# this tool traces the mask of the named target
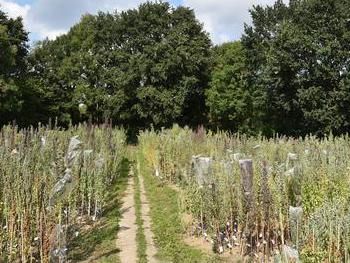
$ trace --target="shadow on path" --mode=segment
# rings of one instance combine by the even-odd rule
[[[79,231],[79,236],[72,239],[69,243],[69,256],[68,258],[70,262],[79,262],[84,261],[91,262],[98,261],[102,258],[112,260],[109,262],[117,262],[118,256],[119,250],[116,249],[115,242],[119,227],[118,227],[122,213],[121,209],[122,205],[121,201],[127,185],[131,162],[126,158],[121,162],[119,175],[116,180],[111,186],[106,198],[107,204],[104,208],[101,218],[99,218],[98,222],[87,222],[87,223],[71,229],[72,235],[75,231]]]

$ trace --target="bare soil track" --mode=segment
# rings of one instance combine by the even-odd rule
[[[150,208],[149,204],[147,200],[144,184],[142,176],[138,175],[139,177],[140,187],[141,193],[142,213],[142,218],[143,222],[144,232],[146,238],[147,248],[146,246],[146,251],[148,262],[153,263],[158,262],[156,258],[155,257],[157,253],[157,250],[154,244],[154,236],[151,227]]]
[[[133,176],[139,176],[140,187],[141,195],[141,202],[142,206],[141,209],[141,213],[143,224],[144,234],[146,238],[147,247],[146,248],[147,262],[153,263],[158,262],[155,256],[157,254],[157,250],[154,244],[154,236],[151,229],[151,219],[149,215],[150,209],[147,199],[142,176],[138,175],[134,175],[133,171],[131,169],[130,173],[130,177],[128,182],[128,186],[122,201],[123,205],[121,210],[122,216],[120,223],[120,228],[117,239],[116,243],[117,247],[120,251],[119,255],[121,263],[133,263],[138,261],[137,254],[137,242],[136,238],[137,234],[137,226],[136,221],[135,202],[134,198],[135,190],[135,186]]]
[[[117,239],[116,243],[117,247],[120,251],[119,255],[121,263],[127,262],[130,263],[137,262],[137,248],[136,235],[137,231],[135,210],[134,195],[134,181],[132,177],[130,177],[128,182],[128,186],[122,201],[123,203],[121,211],[122,217],[120,223],[120,228]]]

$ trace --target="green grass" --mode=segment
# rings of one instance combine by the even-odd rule
[[[134,194],[135,206],[136,221],[137,227],[136,239],[137,243],[137,248],[138,262],[142,263],[146,263],[147,261],[146,248],[147,247],[146,238],[144,234],[143,222],[142,215],[141,206],[142,208],[141,198],[141,194],[139,180],[137,173],[134,176],[134,182],[135,190]]]
[[[157,255],[162,261],[177,262],[185,263],[189,262],[193,263],[198,262],[218,262],[218,260],[206,254],[198,249],[193,248],[185,244],[183,240],[183,231],[181,223],[180,213],[178,203],[178,195],[177,191],[165,185],[161,185],[157,179],[151,175],[151,171],[144,163],[142,156],[139,159],[143,174],[145,187],[151,210],[152,227],[155,237],[155,241],[159,250]]]
[[[83,260],[91,259],[95,262],[108,263],[115,263],[120,262],[118,255],[119,251],[116,247],[116,238],[119,227],[119,222],[122,214],[120,213],[122,196],[126,189],[127,185],[130,163],[127,159],[124,159],[121,164],[120,171],[120,175],[116,181],[111,187],[106,199],[108,203],[105,207],[103,213],[102,218],[99,219],[99,223],[92,228],[86,231],[80,231],[80,235],[72,240],[69,245],[69,260],[72,262],[79,262]]]

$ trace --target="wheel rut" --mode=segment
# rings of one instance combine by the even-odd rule
[[[160,262],[156,258],[157,250],[154,241],[154,235],[151,228],[150,206],[147,199],[143,178],[140,174],[139,167],[137,167],[138,171],[137,175],[134,174],[133,170],[130,171],[130,177],[128,181],[128,186],[122,201],[123,204],[121,209],[122,217],[120,222],[118,236],[116,242],[117,247],[120,252],[119,257],[121,263],[134,263],[138,262],[137,247],[137,235],[138,227],[136,222],[137,218],[135,208],[135,187],[137,187],[134,182],[134,176],[139,176],[138,177],[140,190],[141,208],[142,226],[146,240],[146,250],[147,262],[152,263]]]
[[[134,182],[132,172],[128,182],[128,186],[122,201],[123,205],[121,210],[122,216],[119,227],[119,231],[116,243],[117,247],[120,251],[119,255],[121,263],[130,263],[137,262],[137,247],[136,236],[137,230],[135,210],[134,193]]]

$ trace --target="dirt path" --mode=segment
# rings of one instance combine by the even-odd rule
[[[154,236],[151,227],[150,208],[149,204],[147,200],[146,194],[144,186],[143,177],[138,173],[140,185],[141,196],[142,212],[142,216],[144,232],[146,239],[147,246],[146,249],[146,253],[148,262],[153,263],[158,262],[158,261],[155,257],[156,253],[157,255],[157,250],[154,244]]]
[[[120,251],[119,255],[121,263],[137,263],[137,247],[136,236],[137,230],[135,210],[134,195],[134,180],[132,174],[131,175],[128,182],[128,187],[125,193],[123,200],[123,204],[121,212],[122,212],[122,218],[120,222],[120,228],[117,239],[116,243],[117,247]]]
[[[136,238],[137,230],[134,194],[135,194],[134,175],[131,169],[127,189],[124,197],[122,201],[123,202],[122,211],[122,218],[120,224],[120,228],[117,239],[116,243],[117,247],[120,251],[119,256],[121,263],[136,263],[138,259],[137,256],[137,242]],[[153,241],[154,237],[153,233],[151,229],[151,219],[149,215],[150,211],[149,203],[148,203],[144,186],[143,178],[138,173],[140,186],[141,197],[141,213],[143,224],[144,233],[146,240],[147,247],[146,248],[147,262],[154,263],[158,262],[155,257],[157,250],[155,246]]]

